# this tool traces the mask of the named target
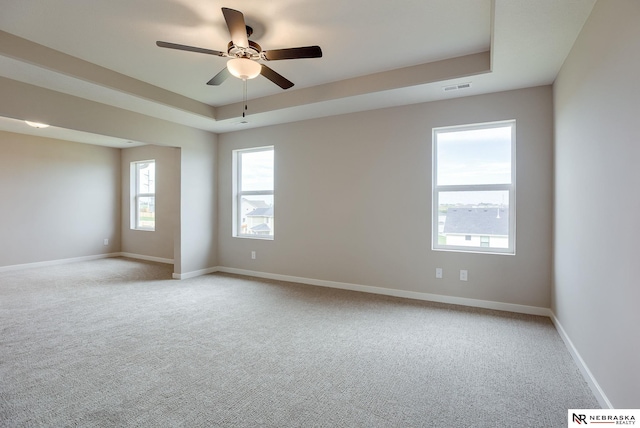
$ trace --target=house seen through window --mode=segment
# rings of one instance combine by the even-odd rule
[[[433,129],[433,233],[432,248],[438,250],[452,250],[515,254],[515,120],[483,124]]]
[[[155,231],[155,160],[148,160],[144,161],[131,162],[131,229],[148,230]]]
[[[273,239],[274,235],[274,148],[273,146],[233,151],[234,163],[234,216],[233,235],[237,237],[244,237],[262,239]]]

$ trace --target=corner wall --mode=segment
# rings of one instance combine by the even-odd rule
[[[108,254],[120,251],[120,150],[116,149],[0,131],[0,266],[8,266]],[[109,238],[109,244],[105,247],[102,241]]]
[[[218,231],[217,154],[218,150],[217,137],[214,133],[203,142],[197,141],[186,141],[181,145],[180,158],[181,181],[180,186],[180,234],[176,242],[176,261],[174,270],[176,278],[185,278],[215,271],[218,261]]]
[[[600,1],[596,5],[564,64],[554,85],[555,125],[555,267],[552,310],[607,400],[615,408],[640,408],[640,310],[640,288],[638,280],[638,244],[640,240],[640,185],[638,116],[640,112],[640,2],[633,0]]]
[[[543,308],[550,308],[552,205],[552,96],[550,86],[350,114],[219,135],[219,182],[219,265],[227,268],[396,290],[466,298]],[[515,256],[431,251],[431,135],[433,127],[513,119],[517,119],[517,247]],[[233,238],[231,227],[231,167],[232,149],[275,145],[275,212],[276,234],[274,241]],[[468,269],[469,282],[459,281],[459,269]],[[444,279],[435,279],[435,267],[444,268]],[[256,261],[250,258],[251,251],[257,251]]]

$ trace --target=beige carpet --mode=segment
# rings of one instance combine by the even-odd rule
[[[171,280],[170,266],[122,259],[108,259],[44,268],[0,273],[0,427],[503,427],[565,427],[567,408],[595,408],[597,403],[548,318],[422,302],[302,285],[216,274],[181,281]]]

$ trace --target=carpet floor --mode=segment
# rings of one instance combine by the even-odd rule
[[[566,427],[568,408],[599,408],[598,404],[549,318],[418,301],[217,273],[181,281],[171,280],[172,266],[115,258],[0,273],[0,427],[531,427]]]

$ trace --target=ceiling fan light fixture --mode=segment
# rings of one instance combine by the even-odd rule
[[[42,123],[34,122],[25,120],[25,123],[30,126],[32,127],[41,129],[49,127],[50,125]]]
[[[295,84],[264,64],[258,63],[259,60],[269,61],[305,58],[319,58],[323,57],[321,48],[317,45],[269,50],[263,50],[259,44],[248,39],[253,33],[253,29],[247,25],[241,11],[223,7],[222,11],[231,39],[227,46],[226,52],[161,41],[156,42],[157,47],[181,50],[229,58],[227,66],[206,83],[207,85],[218,86],[231,76],[247,81],[261,75],[284,90],[294,87]]]
[[[262,67],[259,63],[253,60],[245,58],[232,58],[227,63],[227,67],[230,73],[234,76],[243,80],[252,79],[258,76],[261,72]]]

